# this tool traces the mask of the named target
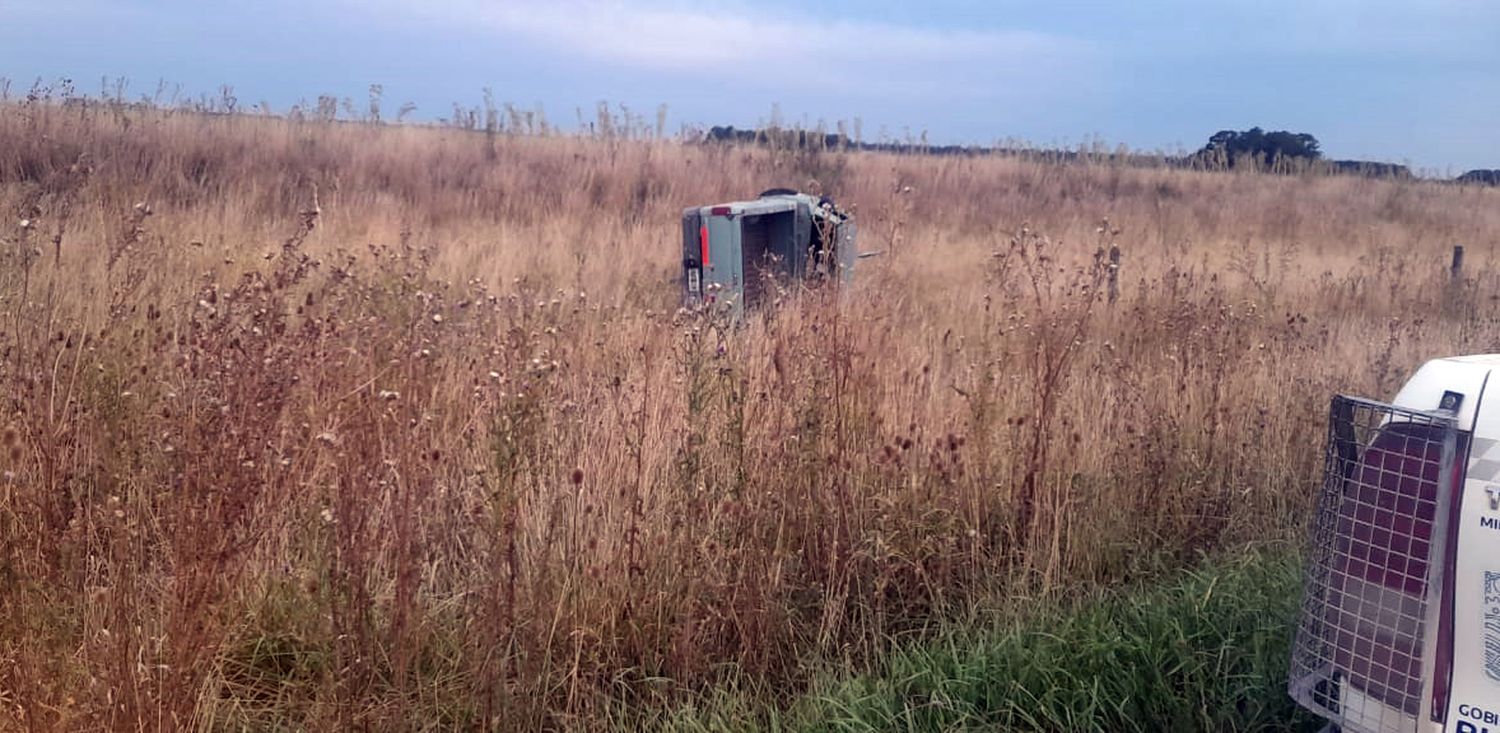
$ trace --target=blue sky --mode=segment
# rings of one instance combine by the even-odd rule
[[[545,109],[549,121],[570,129],[601,100],[627,106],[649,118],[666,103],[670,130],[685,124],[751,126],[768,118],[774,103],[788,123],[861,119],[865,138],[926,133],[934,143],[989,143],[1006,140],[1069,146],[1095,140],[1146,150],[1196,148],[1215,130],[1256,126],[1313,133],[1331,156],[1404,162],[1434,174],[1500,166],[1500,0],[1119,0],[1108,2],[769,0],[317,0],[222,3],[209,0],[0,0],[0,75],[22,90],[37,78],[71,77],[83,91],[98,91],[101,76],[126,77],[135,96],[154,92],[162,79],[191,97],[231,84],[243,105],[268,101],[278,111],[326,93],[362,102],[371,83],[384,85],[386,114],[408,101],[427,120],[448,115],[454,102],[476,107],[486,86],[498,100]]]

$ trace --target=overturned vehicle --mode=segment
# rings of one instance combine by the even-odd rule
[[[723,304],[737,317],[774,299],[776,290],[796,283],[845,285],[850,281],[855,261],[860,257],[855,245],[856,227],[850,214],[835,207],[831,200],[786,189],[769,189],[753,200],[687,208],[683,214],[683,296],[687,305]]]

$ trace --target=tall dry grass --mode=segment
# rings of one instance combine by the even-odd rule
[[[1500,191],[1354,178],[1267,176],[1015,160],[819,153],[281,120],[41,103],[0,106],[0,721],[18,727],[590,728],[727,678],[789,692],[817,659],[858,663],[896,638],[1007,595],[1108,584],[1241,541],[1296,535],[1310,495],[1326,397],[1335,391],[1387,394],[1425,357],[1494,349]],[[865,249],[879,249],[841,301],[826,292],[786,293],[784,307],[731,331],[717,314],[677,310],[678,214],[684,205],[748,196],[773,184],[817,188],[856,208]],[[1116,243],[1124,251],[1119,302],[1103,302],[1101,252]],[[1469,247],[1465,282],[1445,281],[1452,244]]]

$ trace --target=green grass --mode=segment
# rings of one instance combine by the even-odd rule
[[[1287,660],[1300,591],[1299,559],[1286,551],[1252,550],[1179,575],[1161,584],[1098,596],[1090,601],[1038,610],[988,627],[951,629],[935,640],[893,652],[877,673],[826,680],[788,707],[757,706],[736,693],[724,693],[679,714],[664,727],[679,730],[916,731],[986,730],[1049,731],[1246,731],[1315,730],[1318,724],[1295,708],[1284,691]]]

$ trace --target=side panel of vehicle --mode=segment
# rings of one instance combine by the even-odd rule
[[[1479,410],[1465,478],[1455,517],[1457,544],[1448,590],[1452,595],[1448,621],[1452,629],[1452,683],[1445,700],[1449,730],[1500,730],[1500,411],[1487,403],[1500,397],[1485,390],[1485,409]]]

